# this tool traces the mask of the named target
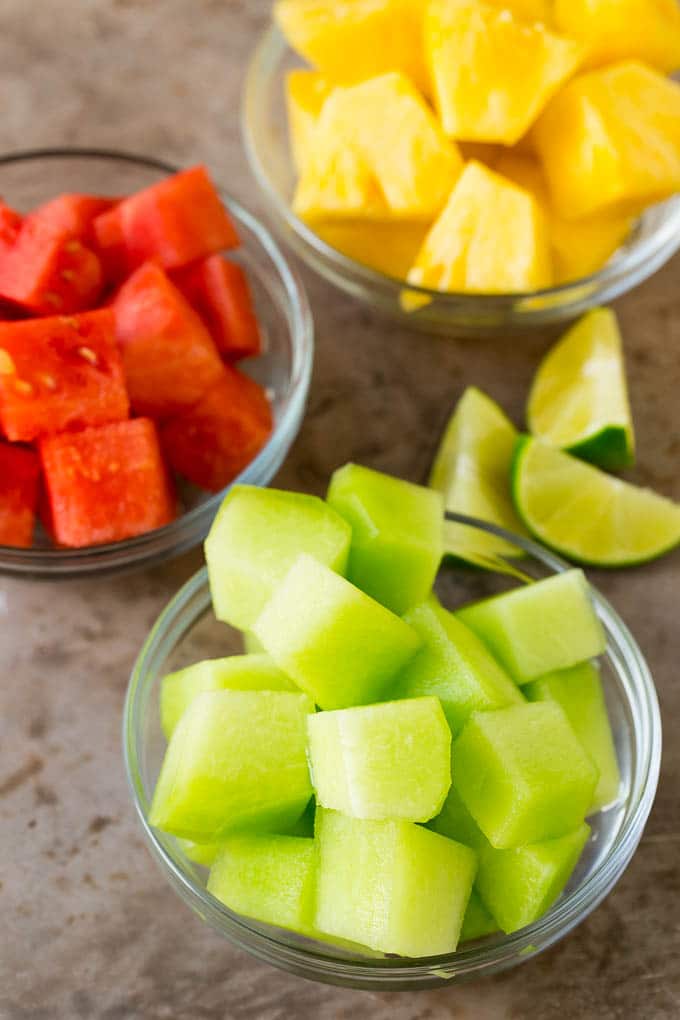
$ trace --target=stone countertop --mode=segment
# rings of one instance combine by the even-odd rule
[[[157,569],[120,578],[57,585],[0,579],[0,913],[0,1020],[339,1020],[353,1016],[382,1020],[562,1020],[574,1018],[662,1020],[680,1017],[680,854],[680,743],[672,738],[672,721],[680,715],[678,604],[680,593],[680,553],[645,568],[593,577],[631,626],[655,674],[668,735],[657,802],[637,855],[617,888],[587,922],[551,951],[506,975],[458,989],[381,995],[337,989],[298,980],[256,962],[213,935],[173,895],[147,853],[129,801],[120,753],[121,708],[130,665],[158,611],[201,562],[198,551]],[[184,163],[204,159],[221,182],[248,206],[259,208],[239,139],[239,99],[247,55],[268,16],[267,0],[34,0],[2,0],[0,7],[0,149],[74,144],[122,147]],[[308,416],[278,483],[321,493],[333,468],[350,458],[420,481],[424,479],[441,428],[465,384],[476,383],[496,398],[519,423],[530,377],[550,338],[542,334],[496,341],[453,341],[426,337],[380,319],[304,271],[316,317],[318,353]],[[680,298],[677,260],[619,304],[639,440],[639,467],[633,476],[680,500]]]

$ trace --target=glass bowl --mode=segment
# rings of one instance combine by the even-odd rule
[[[269,219],[278,235],[309,265],[338,288],[416,328],[451,334],[494,334],[571,319],[632,289],[660,268],[680,247],[680,195],[647,210],[639,220],[630,238],[601,271],[577,281],[532,293],[502,294],[443,293],[409,285],[408,291],[425,299],[419,311],[405,312],[400,301],[405,284],[360,264],[328,245],[292,212],[290,204],[297,179],[289,148],[284,80],[288,72],[302,63],[288,46],[280,30],[273,24],[265,33],[255,51],[247,75],[243,107],[243,132],[250,165],[264,196]]]
[[[301,426],[313,364],[313,321],[303,285],[266,229],[247,211],[225,194],[221,195],[236,224],[242,243],[237,252],[231,253],[247,270],[264,338],[264,355],[243,364],[244,369],[267,388],[273,405],[274,429],[268,442],[236,481],[265,486],[277,472]],[[225,492],[211,494],[187,485],[180,491],[184,512],[170,525],[124,541],[78,550],[55,549],[38,529],[34,546],[26,550],[0,545],[0,572],[37,577],[65,577],[117,571],[163,561],[197,545],[204,539]],[[0,157],[0,197],[20,210],[26,210],[62,192],[82,192],[109,195],[126,194],[151,185],[178,169],[160,160],[118,152],[89,149],[57,149],[17,152]]]
[[[540,921],[510,936],[497,935],[465,945],[455,954],[424,959],[408,959],[354,954],[237,916],[206,891],[207,870],[187,859],[178,840],[151,827],[148,821],[150,802],[166,745],[159,723],[159,688],[163,675],[201,659],[243,652],[242,634],[216,621],[212,613],[206,569],[202,569],[180,590],[154,625],[133,670],[125,704],[123,728],[124,753],[131,793],[152,854],[180,898],[223,937],[265,962],[308,979],[362,989],[389,990],[425,988],[495,973],[523,962],[552,945],[583,920],[613,888],[630,861],[640,839],[655,796],[661,753],[661,724],[654,685],[644,658],[628,629],[609,604],[595,591],[595,606],[607,634],[607,650],[602,659],[602,675],[622,778],[618,801],[589,819],[593,835],[564,894]],[[540,579],[567,568],[567,564],[534,543],[465,517],[452,518],[473,528],[499,535],[516,547],[521,560],[498,564],[498,573],[443,565],[437,583],[438,595],[449,609],[518,582],[507,573]]]

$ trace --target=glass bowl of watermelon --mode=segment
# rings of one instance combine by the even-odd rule
[[[219,191],[202,165],[180,171],[157,159],[111,151],[84,149],[54,149],[13,153],[0,157],[0,571],[34,577],[64,577],[121,570],[162,561],[202,542],[225,491],[236,480],[266,486],[281,465],[302,421],[313,361],[313,324],[303,285],[268,232],[253,215]]]
[[[263,961],[308,979],[362,989],[399,990],[427,988],[492,974],[527,961],[573,931],[612,890],[635,853],[654,799],[660,766],[661,724],[653,680],[636,641],[613,608],[576,571],[540,546],[469,518],[457,518],[480,541],[501,539],[497,573],[429,557],[427,537],[414,540],[413,521],[434,523],[432,494],[409,485],[398,500],[403,526],[394,528],[384,515],[384,476],[349,465],[334,476],[327,501],[271,490],[233,489],[216,521],[207,546],[208,565],[180,590],[154,626],[131,675],[124,716],[124,752],[131,791],[150,851],[179,897],[220,935]],[[573,812],[568,834],[557,838],[550,807],[565,782],[560,810]],[[398,679],[381,697],[371,685],[388,660]],[[396,615],[424,584],[432,594],[400,618]],[[283,581],[271,582],[279,558],[296,556]],[[211,842],[207,834],[226,816],[231,837]],[[533,749],[518,768],[514,757],[518,744]],[[362,513],[374,509],[373,527],[361,533]],[[279,517],[275,549],[270,546],[272,512]],[[476,776],[486,770],[490,751],[494,762],[480,791]],[[518,671],[540,677],[518,688]],[[395,573],[404,580],[399,592],[386,584]],[[414,630],[424,645],[412,659]],[[352,522],[350,538],[335,513]],[[263,829],[251,828],[258,811]],[[480,855],[473,887],[474,853]]]

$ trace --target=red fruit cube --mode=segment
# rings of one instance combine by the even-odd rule
[[[230,361],[258,355],[261,351],[261,336],[246,275],[241,267],[220,255],[213,255],[179,272],[176,279],[179,287],[201,316],[207,325],[219,351]]]
[[[114,278],[131,271],[149,259],[158,259],[166,269],[177,268],[217,251],[236,247],[239,243],[235,228],[204,166],[196,166],[166,179],[121,201],[115,208],[97,218],[94,225],[98,246],[108,274]]]
[[[39,457],[33,450],[0,442],[0,545],[20,547],[31,547],[38,500],[40,465]]]
[[[156,418],[168,417],[195,404],[209,388],[221,378],[223,366],[211,337],[201,320],[159,265],[150,262],[139,268],[124,284],[114,302],[117,335],[121,347],[131,404],[137,413]]]
[[[270,405],[264,390],[250,378],[232,367],[225,366],[223,379],[210,389],[196,406],[166,422],[161,428],[161,441],[168,461],[177,472],[204,489],[215,492],[224,488],[240,474],[265,444],[272,430],[272,418]]]
[[[57,231],[49,224],[38,218],[27,217],[23,222],[13,243],[0,249],[0,298],[14,302],[36,315],[70,314],[92,307],[101,293],[103,278],[100,261],[93,251],[67,231]]]
[[[86,429],[81,432],[50,437],[41,440],[40,449],[49,504],[49,517],[55,541],[63,546],[82,547],[115,542],[162,527],[175,518],[175,500],[170,480],[162,458],[156,427],[152,421],[143,418]]]
[[[15,241],[22,223],[22,216],[5,203],[0,200],[0,251],[12,245]]]
[[[121,355],[116,341],[114,312],[108,309],[68,317],[57,317],[0,323],[0,424],[6,436],[12,441],[30,441],[42,435],[127,419],[129,408]]]
[[[75,193],[62,194],[38,207],[31,212],[28,218],[39,220],[56,234],[67,233],[80,240],[85,244],[91,246],[95,240],[93,225],[95,218],[108,211],[116,205],[118,199]]]

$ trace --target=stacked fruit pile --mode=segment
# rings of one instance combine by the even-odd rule
[[[57,544],[75,547],[117,541],[167,524],[177,513],[170,468],[204,489],[219,491],[239,473],[265,443],[271,428],[271,413],[265,391],[232,364],[260,352],[260,335],[243,269],[218,253],[238,246],[238,236],[216,190],[203,167],[196,167],[122,200],[75,194],[62,195],[23,216],[0,201],[0,433],[10,442],[0,442],[0,545],[31,546],[42,478],[45,493],[43,521]]]
[[[572,570],[449,613],[432,592],[442,553],[443,500],[438,493],[352,464],[334,473],[326,502],[310,496],[235,486],[222,506],[205,546],[215,614],[259,645],[260,652],[195,664],[162,680],[161,720],[169,742],[151,806],[150,823],[182,839],[188,856],[211,867],[207,889],[237,913],[314,938],[384,953],[418,957],[454,952],[460,939],[478,938],[499,929],[510,933],[539,919],[563,890],[590,836],[584,817],[618,798],[619,773],[598,670],[593,660],[605,650],[605,638],[581,571]]]
[[[680,65],[680,11],[675,0],[556,0],[355,0],[341,5],[332,0],[277,0],[274,14],[290,45],[315,68],[291,72],[287,83],[292,152],[299,178],[292,209],[326,241],[350,257],[397,278],[440,291],[528,292],[583,277],[600,269],[625,240],[642,209],[680,190],[680,87],[665,76]]]

